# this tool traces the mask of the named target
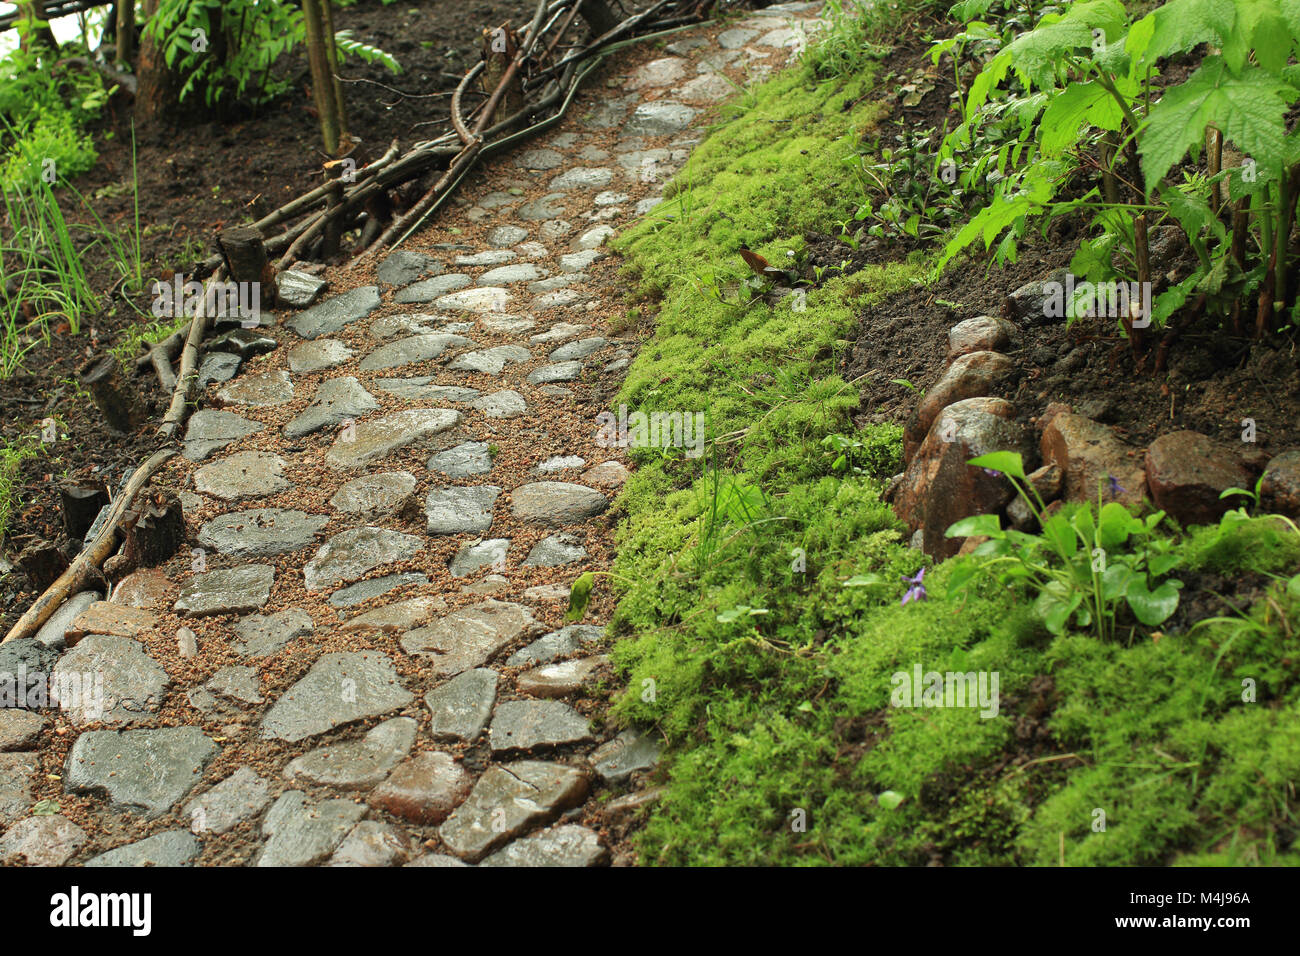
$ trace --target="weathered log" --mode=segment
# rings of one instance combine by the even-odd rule
[[[59,491],[62,509],[64,530],[68,537],[76,541],[83,541],[102,509],[111,502],[107,486],[101,479],[89,478],[61,485]]]
[[[122,524],[124,535],[122,554],[125,566],[132,569],[155,566],[168,560],[181,548],[185,539],[185,526],[182,506],[178,497],[169,490],[155,490],[139,496],[133,506],[124,513]]]
[[[137,397],[136,390],[123,374],[123,370],[116,357],[109,354],[90,359],[79,371],[79,382],[87,390],[108,426],[118,432],[129,433],[145,418]]]
[[[264,307],[274,306],[276,298],[275,271],[269,260],[263,236],[259,230],[249,225],[224,229],[216,239],[231,280],[235,282],[260,284],[260,304]]]
[[[69,565],[69,559],[62,549],[45,539],[36,539],[27,544],[16,558],[16,565],[26,576],[33,587],[39,591],[45,590],[65,572]]]

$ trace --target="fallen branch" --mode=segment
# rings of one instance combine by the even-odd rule
[[[199,349],[210,323],[210,317],[207,313],[207,304],[210,299],[209,293],[216,283],[224,281],[225,271],[223,266],[210,278],[205,286],[203,295],[197,304],[195,314],[183,349],[170,404],[156,433],[159,439],[170,440],[184,422],[186,408],[190,401],[197,376]]]

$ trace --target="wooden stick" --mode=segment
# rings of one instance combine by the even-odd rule
[[[33,636],[65,600],[85,589],[94,579],[99,568],[115,549],[118,528],[124,513],[134,498],[158,469],[178,451],[173,448],[162,448],[152,454],[132,475],[123,492],[113,504],[108,517],[98,534],[59,577],[27,610],[0,643]]]
[[[218,270],[205,286],[204,293],[198,304],[181,357],[176,386],[173,391],[170,405],[156,434],[159,439],[170,440],[184,421],[186,409],[197,378],[197,368],[199,356],[199,348],[210,322],[207,312],[208,291],[218,282],[225,281],[225,267]]]

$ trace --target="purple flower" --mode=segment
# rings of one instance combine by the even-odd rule
[[[927,595],[926,589],[923,583],[923,578],[925,571],[924,567],[919,570],[913,578],[902,577],[903,582],[910,585],[902,598],[900,606],[905,605],[911,600],[921,601],[926,599]]]
[[[989,468],[983,468],[982,470],[985,474],[995,478],[1001,476],[1002,472],[995,469]]]
[[[1112,475],[1107,475],[1108,487],[1111,498],[1115,498],[1127,491],[1119,483],[1117,479]]]

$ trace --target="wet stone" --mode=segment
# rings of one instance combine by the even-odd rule
[[[261,431],[265,426],[259,422],[251,421],[231,412],[209,409],[202,409],[191,415],[186,432],[183,454],[186,459],[193,461],[202,461],[215,452],[237,440]]]
[[[183,812],[191,822],[191,832],[198,834],[224,834],[244,820],[258,815],[270,802],[269,783],[250,768],[245,765],[201,795],[190,800]]]
[[[338,629],[342,631],[351,631],[371,629],[387,632],[404,632],[418,626],[428,619],[434,611],[445,609],[446,603],[440,596],[427,596],[409,599],[382,606],[347,619]]]
[[[511,750],[527,750],[535,747],[556,746],[591,739],[590,726],[588,720],[567,704],[550,700],[522,700],[503,702],[497,706],[489,731],[490,746],[494,753]]]
[[[606,167],[586,168],[577,166],[562,173],[551,181],[549,188],[555,192],[562,192],[576,190],[587,190],[603,188],[612,182],[614,175],[614,170]]]
[[[608,498],[593,489],[571,483],[546,481],[527,484],[515,489],[512,494],[512,510],[515,517],[523,521],[557,527],[582,521],[601,513],[608,507]]]
[[[410,841],[389,824],[371,820],[363,820],[351,830],[326,864],[331,867],[386,867],[403,865],[410,856]]]
[[[404,471],[396,471],[363,476],[349,481],[342,485],[330,500],[331,506],[342,513],[373,517],[380,517],[404,513],[415,500],[414,493],[417,481],[414,475]]]
[[[196,575],[185,583],[173,608],[188,617],[195,617],[216,614],[252,612],[264,605],[269,598],[274,576],[274,569],[268,565],[253,564],[231,569],[213,571]]]
[[[241,360],[246,361],[255,356],[269,353],[278,347],[279,343],[277,339],[252,329],[236,328],[211,340],[204,347],[211,352],[225,352],[237,355]]]
[[[365,580],[333,592],[329,598],[329,603],[336,608],[350,607],[410,585],[428,584],[428,578],[423,574],[416,572],[409,572],[387,575]]]
[[[302,609],[294,608],[281,611],[268,616],[254,614],[244,617],[233,625],[238,639],[232,642],[231,647],[242,656],[254,658],[274,654],[296,638],[311,634],[313,627],[311,617]]]
[[[25,863],[32,866],[56,867],[64,865],[87,840],[87,834],[79,827],[61,815],[43,815],[25,818],[14,825],[0,837],[0,864],[16,864]]]
[[[390,777],[370,793],[367,802],[373,808],[385,811],[409,822],[422,825],[439,825],[470,793],[474,780],[451,755],[440,752],[423,752],[414,755],[394,770]]]
[[[39,655],[50,654],[47,649],[61,649],[66,644],[66,632],[74,619],[91,604],[103,599],[103,594],[97,591],[83,591],[70,598],[62,604],[37,632],[33,640],[18,640],[0,643],[0,675],[16,673],[19,660],[9,655],[18,655],[20,648],[29,648],[31,653]],[[28,670],[46,670],[49,668],[28,664]],[[6,681],[0,676],[0,693],[4,693]],[[51,664],[56,655],[51,654]]]
[[[516,216],[525,221],[540,221],[557,219],[564,214],[563,204],[566,198],[563,193],[551,192],[546,195],[526,204],[517,211]]]
[[[331,652],[319,658],[306,675],[284,693],[268,712],[262,724],[262,737],[296,742],[363,718],[379,716],[408,705],[415,698],[401,684],[390,659],[381,652]]]
[[[183,830],[168,830],[101,854],[87,861],[85,865],[91,867],[189,867],[201,852],[201,845],[193,835]]]
[[[228,381],[236,375],[242,363],[242,358],[238,355],[226,352],[210,352],[205,354],[200,363],[197,378],[197,387],[201,390],[205,388],[210,384]]]
[[[475,862],[492,850],[541,823],[553,819],[562,811],[581,802],[588,792],[588,781],[581,771],[559,764],[539,761],[523,760],[502,766],[492,766],[481,776],[470,795],[439,828],[439,834],[449,850],[462,859]]]
[[[504,569],[506,558],[510,545],[510,540],[502,538],[469,543],[462,546],[449,564],[449,573],[454,577],[463,577],[488,566]]]
[[[48,722],[46,718],[35,712],[11,707],[0,707],[0,752],[24,750],[34,746],[42,730]],[[0,773],[0,781],[9,775]]]
[[[0,753],[0,829],[22,818],[33,804],[32,779],[37,769],[37,755],[28,753]]]
[[[447,348],[471,344],[469,339],[459,335],[441,334],[426,334],[413,336],[390,343],[376,350],[361,360],[358,367],[363,371],[377,371],[400,367],[411,363],[428,361],[440,356]]]
[[[502,225],[494,228],[487,233],[486,240],[488,244],[494,248],[507,248],[517,245],[528,237],[528,230],[520,226],[508,225]]]
[[[529,608],[522,605],[489,599],[477,605],[455,611],[425,627],[409,632],[401,638],[401,645],[408,654],[430,657],[434,674],[450,676],[482,665],[507,645],[540,629]]]
[[[629,90],[639,90],[651,87],[667,86],[677,81],[686,75],[686,69],[689,64],[687,60],[674,56],[651,61],[638,68],[624,87]]]
[[[545,460],[534,467],[533,473],[548,474],[582,467],[585,463],[584,459],[577,456],[555,456]]]
[[[294,317],[286,325],[304,339],[314,339],[337,332],[351,323],[365,317],[381,305],[377,286],[365,286],[329,298]]]
[[[462,673],[426,694],[425,702],[432,715],[429,732],[434,739],[469,743],[476,739],[488,723],[496,697],[499,675],[491,669],[475,668]]]
[[[662,749],[660,742],[648,735],[630,729],[622,732],[616,737],[597,748],[590,756],[590,762],[599,775],[608,782],[614,783],[627,779],[632,773],[653,768],[658,762]]]
[[[547,537],[533,546],[522,566],[559,567],[580,561],[589,556],[588,552],[577,537],[566,532],[562,532]]]
[[[358,423],[350,436],[346,433],[337,438],[325,458],[326,465],[337,470],[348,470],[364,467],[407,445],[418,442],[455,426],[461,421],[462,414],[446,409],[418,408],[397,412],[380,418]]]
[[[425,505],[428,534],[450,534],[483,532],[488,530],[492,523],[494,505],[501,489],[495,486],[482,485],[463,487],[456,486],[431,489],[426,496]]]
[[[77,640],[89,634],[108,635],[133,638],[157,624],[157,616],[148,611],[103,601],[91,604],[76,617],[65,632],[65,642],[75,644]]]
[[[516,282],[521,282],[535,280],[543,277],[547,274],[534,264],[528,263],[499,266],[484,273],[476,279],[476,284],[482,286],[498,286]]]
[[[285,404],[292,400],[294,391],[288,372],[281,370],[273,370],[242,377],[218,392],[218,396],[224,403],[257,407],[272,407]]]
[[[275,508],[262,508],[222,515],[206,523],[199,532],[198,542],[202,546],[233,557],[263,557],[294,551],[309,545],[329,520],[327,516],[308,514],[300,511]]]
[[[438,275],[443,267],[437,260],[422,254],[405,250],[396,250],[388,255],[379,266],[376,273],[380,283],[385,286],[402,287],[423,278]]]
[[[703,104],[712,103],[725,99],[736,91],[735,87],[719,73],[707,73],[698,76],[681,87],[678,94],[680,98],[688,103]]]
[[[290,438],[298,438],[320,429],[333,426],[377,410],[381,406],[354,376],[327,379],[320,384],[311,403],[285,427],[285,435]]]
[[[657,100],[639,105],[634,111],[626,129],[631,135],[659,136],[677,133],[689,126],[698,111],[683,104],[665,100]]]
[[[275,278],[277,290],[277,304],[300,309],[309,307],[317,300],[328,284],[325,280],[307,273],[295,270],[285,270],[277,274]]]
[[[533,385],[540,385],[558,382],[573,381],[581,375],[583,364],[579,361],[570,361],[551,364],[540,367],[528,374],[527,381]]]
[[[443,473],[452,478],[464,478],[486,473],[491,470],[492,462],[488,443],[468,442],[435,454],[428,462],[427,466],[430,471]]]
[[[530,343],[538,345],[564,341],[573,338],[582,333],[589,330],[590,326],[559,322],[545,332],[530,337]]]
[[[448,366],[448,370],[478,372],[484,374],[499,375],[508,362],[522,363],[531,360],[531,354],[521,346],[503,345],[480,351],[466,352],[459,356]]]
[[[500,312],[506,309],[512,299],[512,297],[505,288],[492,286],[465,290],[440,297],[435,303],[438,307],[456,311],[481,312]]]
[[[403,289],[395,296],[394,301],[400,304],[427,303],[445,296],[470,284],[470,277],[460,272],[438,276],[418,282]]]
[[[480,865],[490,867],[591,867],[604,862],[608,855],[604,847],[600,846],[598,833],[577,824],[565,824],[519,839],[484,859]]]
[[[194,475],[195,487],[201,493],[228,501],[244,498],[271,496],[294,486],[282,476],[287,463],[280,456],[266,452],[245,451],[239,452],[199,468]]]
[[[495,249],[457,257],[455,265],[476,267],[499,266],[513,261],[518,256],[515,252],[504,249]],[[527,235],[526,231],[521,230],[524,234],[521,239]],[[520,228],[518,227],[497,227],[501,228]],[[506,245],[515,245],[514,241]]]
[[[354,353],[345,343],[336,339],[321,339],[313,341],[301,343],[293,348],[288,355],[289,368],[294,373],[309,373],[325,370],[341,364],[352,358]]]
[[[542,698],[555,698],[577,693],[608,660],[603,655],[543,665],[518,675],[516,685],[520,693]]]
[[[506,666],[512,667],[544,663],[579,652],[584,645],[600,641],[604,634],[604,628],[588,625],[572,624],[545,635],[509,657],[506,661]]]
[[[356,581],[370,571],[385,564],[408,560],[422,549],[423,544],[420,538],[388,529],[370,526],[343,531],[333,536],[304,567],[304,585],[310,591],[318,591],[335,584]]]
[[[608,346],[608,341],[602,337],[596,336],[562,345],[551,352],[549,357],[550,361],[557,363],[586,358]]]
[[[473,388],[458,386],[448,386],[436,384],[432,376],[420,376],[402,379],[387,378],[375,380],[374,386],[397,397],[409,400],[457,403],[467,402],[479,395],[479,390]]]
[[[256,668],[240,666],[221,667],[204,686],[207,691],[215,696],[245,704],[258,704],[265,702],[260,689],[260,679]]]
[[[78,724],[100,721],[109,725],[120,725],[139,719],[159,707],[170,682],[167,672],[145,653],[141,643],[124,637],[94,634],[86,637],[60,659],[49,679],[53,688],[64,688],[60,696],[60,707],[70,720]],[[85,675],[95,675],[94,686],[86,687]]]
[[[306,866],[320,863],[334,851],[365,812],[365,807],[350,800],[332,799],[310,803],[305,794],[297,790],[283,793],[267,813],[262,829],[270,838],[256,858],[256,866]]]
[[[725,50],[737,50],[742,48],[754,38],[759,35],[759,31],[755,30],[739,28],[733,28],[722,32],[716,38],[718,45]]]
[[[517,166],[527,169],[544,171],[559,168],[564,162],[564,155],[554,149],[540,148],[526,150],[518,156],[515,162]]]
[[[583,251],[562,255],[559,260],[560,269],[566,273],[579,273],[591,266],[594,262],[603,257],[603,253],[596,249],[589,249]]]
[[[68,793],[105,793],[113,809],[142,814],[149,818],[161,816],[187,795],[199,781],[201,772],[217,753],[217,745],[196,726],[140,730],[86,732],[78,737],[67,759],[64,781]]]
[[[284,778],[297,782],[302,781],[345,789],[362,789],[380,783],[406,756],[416,740],[417,722],[409,717],[398,717],[380,723],[360,739],[320,747],[292,760],[284,770]]]

